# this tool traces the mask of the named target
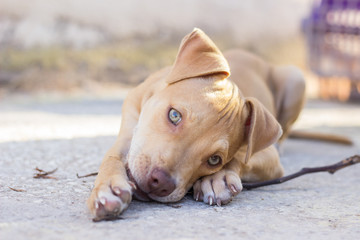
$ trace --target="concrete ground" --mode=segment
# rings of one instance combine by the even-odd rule
[[[333,175],[322,173],[307,175],[285,183],[242,192],[228,205],[221,207],[211,207],[195,201],[189,196],[174,204],[147,203],[134,201],[121,220],[94,223],[84,204],[94,183],[95,177],[77,179],[76,174],[86,174],[97,171],[101,159],[107,149],[114,141],[119,127],[122,99],[74,99],[45,101],[41,99],[31,101],[15,99],[0,102],[0,239],[172,239],[358,239],[360,235],[360,164],[343,169]],[[332,164],[360,152],[360,105],[333,103],[318,101],[309,101],[296,127],[351,136],[355,143],[354,147],[300,140],[287,140],[283,146],[282,160],[287,174],[294,172],[305,166],[310,167]],[[52,175],[57,179],[33,179],[36,167],[46,170],[59,169]]]

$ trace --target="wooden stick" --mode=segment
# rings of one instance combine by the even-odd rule
[[[323,166],[323,167],[308,168],[304,168],[297,172],[290,175],[275,179],[267,181],[250,183],[244,183],[242,184],[244,189],[251,190],[251,189],[270,185],[279,184],[290,180],[306,174],[320,172],[328,172],[332,174],[339,170],[348,166],[356,164],[360,162],[360,155],[355,155],[353,156],[348,158],[332,165]]]
[[[249,190],[260,187],[277,184],[280,184],[303,175],[312,173],[321,172],[328,172],[332,174],[341,169],[358,163],[360,162],[360,155],[355,155],[353,156],[348,158],[337,163],[330,165],[320,167],[310,168],[304,168],[297,172],[290,175],[275,179],[267,181],[250,183],[243,183],[243,188]],[[93,176],[95,176],[99,173],[95,172],[82,176],[77,175],[78,178],[83,178]]]
[[[37,178],[40,179],[38,178],[49,179],[57,179],[56,177],[50,176],[48,175],[52,174],[57,171],[57,168],[51,171],[45,171],[37,167],[34,169],[38,172],[35,174],[34,174],[33,178]]]
[[[26,192],[26,190],[13,188],[9,186],[8,187],[9,189],[16,192]]]
[[[78,173],[76,174],[77,178],[84,178],[92,176],[97,176],[98,174],[98,172],[94,172],[94,173],[87,174],[82,176],[78,175]]]

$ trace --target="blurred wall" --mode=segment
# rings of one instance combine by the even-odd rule
[[[310,0],[249,0],[245,1],[231,0],[156,0],[152,1],[142,0],[0,0],[0,46],[10,45],[27,48],[38,46],[65,45],[77,48],[93,46],[111,41],[118,40],[134,36],[168,38],[174,36],[181,36],[191,31],[194,26],[199,27],[212,35],[221,35],[225,34],[240,45],[262,41],[276,41],[296,35],[299,31],[299,23],[308,11]]]
[[[112,84],[118,83],[134,85],[142,81],[152,72],[162,67],[173,63],[181,39],[195,27],[202,28],[222,50],[235,47],[242,47],[258,54],[273,63],[290,63],[301,67],[305,67],[305,51],[300,29],[301,21],[308,13],[312,0],[150,0],[0,0],[0,96],[9,93],[21,91],[30,92],[37,91],[48,92],[54,90],[66,91],[76,89],[90,91],[104,87],[107,83]]]

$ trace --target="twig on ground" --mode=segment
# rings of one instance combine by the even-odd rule
[[[81,176],[78,175],[78,173],[76,174],[77,178],[84,178],[92,176],[97,176],[98,174],[98,172],[95,172]]]
[[[50,176],[48,175],[52,174],[57,171],[57,168],[51,171],[45,171],[37,167],[34,169],[38,172],[32,177],[35,178],[40,179],[38,178],[47,179],[57,179],[56,177]]]
[[[107,216],[104,218],[98,218],[96,217],[92,219],[93,222],[108,221],[121,220],[126,219],[120,216]]]
[[[319,172],[328,172],[332,174],[341,169],[355,164],[360,163],[360,155],[355,155],[353,156],[348,158],[337,163],[330,165],[320,167],[310,168],[304,168],[297,172],[293,174],[279,178],[267,181],[250,183],[243,183],[243,188],[249,190],[260,187],[277,184],[281,184],[282,183],[301,176],[307,174]],[[93,176],[95,176],[99,173],[95,172],[82,176],[77,175],[78,178],[83,178]]]
[[[22,189],[16,189],[9,186],[8,187],[8,188],[16,192],[26,192],[26,190]]]
[[[279,178],[267,181],[261,182],[247,183],[243,183],[243,188],[249,190],[255,188],[271,185],[276,184],[280,184],[282,183],[298,177],[306,174],[318,172],[328,172],[332,174],[341,169],[354,164],[360,163],[360,155],[355,155],[353,156],[348,158],[332,165],[323,166],[323,167],[308,168],[304,168],[297,172],[293,174]]]

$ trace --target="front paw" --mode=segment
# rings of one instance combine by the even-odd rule
[[[219,207],[222,204],[226,204],[230,202],[234,196],[241,192],[242,188],[242,184],[240,178],[238,174],[231,170],[226,170],[224,169],[211,175],[202,178],[196,181],[193,187],[194,191],[194,195],[193,196],[196,201],[203,201],[207,204],[212,205],[216,203]]]
[[[119,176],[113,176],[100,183],[97,183],[92,192],[87,202],[88,207],[92,214],[95,216],[94,221],[105,219],[113,219],[118,217],[129,205],[132,199],[132,193],[135,186],[130,181],[124,179]]]

